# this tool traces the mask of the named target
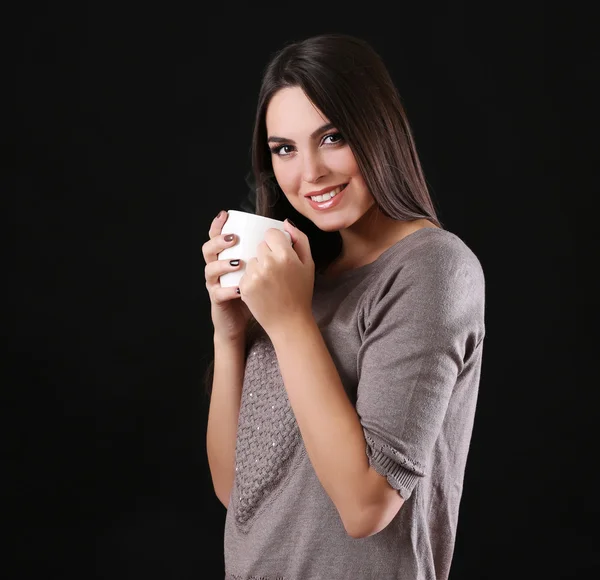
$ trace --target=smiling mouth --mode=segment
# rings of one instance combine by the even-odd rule
[[[320,203],[328,201],[340,193],[348,185],[346,184],[337,187],[331,191],[321,195],[309,196],[312,201]]]

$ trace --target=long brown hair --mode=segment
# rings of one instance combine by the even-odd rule
[[[364,40],[344,34],[323,34],[287,44],[275,54],[265,68],[258,98],[252,144],[252,174],[253,180],[250,203],[256,214],[281,220],[289,218],[308,236],[316,271],[322,270],[340,254],[342,245],[340,232],[324,232],[292,207],[278,185],[274,175],[270,151],[267,144],[266,113],[272,97],[282,88],[299,87],[341,134],[353,153],[363,178],[380,211],[391,219],[409,221],[425,218],[441,227],[424,176],[412,133],[401,99],[388,70],[378,53]],[[253,319],[247,328],[247,339],[256,328]],[[207,380],[213,383],[210,371]]]

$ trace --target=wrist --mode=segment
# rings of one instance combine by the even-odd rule
[[[221,349],[244,349],[246,341],[245,335],[241,335],[236,337],[225,336],[214,333],[213,336],[213,347]]]
[[[271,340],[274,346],[281,342],[289,341],[292,336],[303,336],[308,335],[316,330],[320,332],[317,324],[311,311],[310,313],[300,313],[287,317],[275,328],[268,333]]]

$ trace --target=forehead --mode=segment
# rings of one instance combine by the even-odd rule
[[[316,129],[329,121],[309,99],[301,89],[297,87],[280,89],[270,100],[266,113],[266,120],[267,134],[292,138],[304,135],[309,135]]]

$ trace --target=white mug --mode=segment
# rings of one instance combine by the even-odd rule
[[[281,230],[291,243],[291,236],[284,228],[284,222],[247,212],[235,210],[228,210],[228,217],[221,231],[223,235],[231,233],[236,234],[238,239],[236,244],[223,250],[218,256],[218,260],[226,260],[239,259],[243,261],[240,268],[233,272],[229,272],[220,276],[220,287],[230,287],[239,286],[239,282],[245,271],[247,262],[251,259],[257,257],[257,247],[264,239],[266,231],[272,227]]]

